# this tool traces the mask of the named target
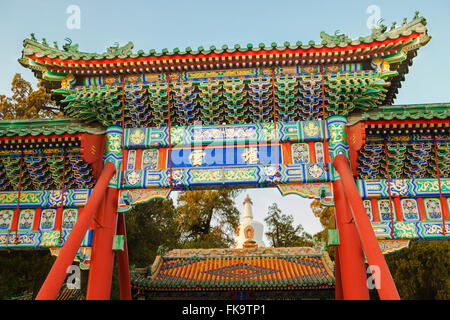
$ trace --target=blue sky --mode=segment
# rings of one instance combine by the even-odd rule
[[[332,34],[337,30],[353,38],[371,34],[365,23],[370,16],[366,9],[371,5],[378,6],[385,25],[389,27],[394,20],[399,25],[406,16],[409,22],[417,10],[429,21],[427,27],[432,38],[429,44],[421,49],[396,99],[395,104],[404,104],[450,102],[450,87],[448,77],[450,73],[450,43],[449,39],[450,29],[450,2],[446,0],[410,1],[351,0],[331,1],[248,0],[134,1],[43,0],[39,1],[23,0],[1,1],[0,8],[1,39],[0,62],[1,66],[0,85],[0,94],[10,95],[10,83],[15,73],[21,73],[26,80],[36,84],[31,71],[24,69],[17,61],[21,54],[23,40],[34,32],[38,39],[46,38],[48,43],[58,42],[61,48],[66,37],[79,44],[80,52],[105,52],[107,47],[119,42],[122,46],[131,40],[134,44],[134,50],[167,49],[205,46],[203,47],[239,44],[244,47],[247,43],[297,42],[320,41],[319,35],[322,30]],[[277,189],[252,189],[244,192],[237,200],[238,209],[243,209],[242,203],[247,192],[254,201],[254,216],[262,222],[270,204],[276,201],[285,213],[293,214],[297,223],[301,223],[309,233],[321,231],[320,223],[312,215],[309,209],[309,201],[293,196],[282,198]],[[77,5],[81,11],[80,29],[67,29],[66,22],[70,15],[65,12],[70,5]]]

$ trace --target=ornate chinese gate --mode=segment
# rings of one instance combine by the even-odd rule
[[[109,299],[113,257],[112,245],[115,236],[124,234],[123,213],[137,204],[156,198],[167,198],[172,190],[223,188],[277,187],[281,193],[319,199],[324,205],[336,205],[336,221],[340,242],[337,248],[336,277],[339,281],[337,298],[368,298],[364,266],[364,254],[370,264],[380,266],[385,284],[380,292],[381,298],[396,299],[398,295],[381,252],[389,252],[407,246],[412,239],[447,238],[450,199],[448,105],[391,106],[418,49],[429,42],[424,18],[415,16],[413,20],[389,31],[382,25],[370,35],[353,41],[344,35],[331,36],[321,32],[322,43],[257,45],[216,47],[155,52],[132,51],[132,42],[123,47],[112,47],[102,54],[80,52],[77,45],[65,44],[62,49],[37,41],[33,36],[25,40],[21,64],[32,70],[51,94],[68,118],[56,121],[5,121],[1,124],[3,190],[0,194],[3,221],[0,246],[11,248],[50,248],[60,259],[67,244],[80,248],[77,258],[90,267],[88,299]],[[102,165],[110,161],[116,170],[95,216],[91,221],[82,244],[66,239],[84,208],[91,201],[94,184],[98,182]],[[120,255],[121,297],[129,298],[128,262],[125,242]],[[41,289],[40,298],[52,298],[58,288]]]

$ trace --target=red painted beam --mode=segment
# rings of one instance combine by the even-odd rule
[[[117,170],[112,162],[108,162],[105,166],[82,213],[79,217],[64,246],[62,248],[35,300],[55,300],[67,274],[67,268],[72,264],[78,250],[93,218],[103,199],[109,182]]]
[[[399,300],[400,298],[391,274],[380,248],[371,224],[364,207],[351,171],[348,158],[343,155],[339,155],[333,160],[333,165],[339,173],[341,178],[347,200],[350,207],[365,255],[370,266],[375,266],[379,268],[380,274],[374,274],[374,277],[379,276],[379,284],[378,293],[381,300]]]

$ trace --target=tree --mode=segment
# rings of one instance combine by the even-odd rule
[[[60,112],[58,107],[52,102],[50,94],[46,92],[46,88],[39,86],[38,90],[34,91],[30,83],[23,79],[20,74],[16,73],[14,77],[11,86],[12,97],[8,97],[5,95],[0,95],[0,117],[5,120],[18,119],[41,118],[49,118],[62,115]]]
[[[410,247],[385,256],[386,260],[400,296],[403,300],[426,300],[431,299],[446,300],[450,300],[450,242],[447,240],[422,241],[412,241]]]
[[[234,241],[233,235],[236,228],[238,226],[240,213],[235,206],[234,199],[240,191],[223,189],[216,191],[181,191],[178,197],[178,209],[179,213],[178,220],[179,227],[182,232],[182,240],[184,247],[192,247],[196,246],[200,248],[225,247],[231,246]]]
[[[276,203],[273,203],[268,210],[268,216],[264,219],[269,230],[265,234],[269,239],[271,246],[276,247],[306,246],[312,245],[312,236],[305,232],[301,224],[294,228],[294,219],[292,215],[283,214]]]
[[[55,258],[51,256],[49,250],[42,250],[37,251],[0,251],[0,265],[2,266],[0,269],[0,300],[10,299],[15,296],[20,295],[27,291],[33,292],[33,299],[34,299],[43,283],[55,260]]]
[[[320,219],[320,222],[324,229],[324,230],[314,235],[319,238],[323,238],[327,243],[328,239],[328,229],[335,229],[334,206],[326,206],[322,205],[318,199],[312,201],[310,206],[312,210],[314,215]]]
[[[137,205],[133,210],[125,213],[128,251],[130,265],[145,266],[151,265],[156,257],[157,250],[160,246],[170,250],[179,247],[181,234],[177,219],[177,211],[173,203],[172,199],[165,200],[161,199],[154,199],[147,203]]]

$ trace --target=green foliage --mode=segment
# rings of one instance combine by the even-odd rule
[[[313,236],[317,237],[319,239],[323,239],[324,243],[328,243],[328,229],[334,229],[335,227],[334,207],[330,206],[326,206],[322,205],[318,199],[312,201],[310,206],[312,210],[314,215],[319,218],[324,229]],[[335,251],[334,247],[328,247],[327,250],[331,259],[334,260]]]
[[[215,191],[184,191],[179,193],[178,200],[178,207],[179,215],[177,220],[182,234],[182,239],[183,247],[192,247],[198,244],[203,248],[228,247],[232,245],[234,241],[234,232],[239,223],[239,218],[240,214],[235,205],[233,199],[238,195],[239,191],[222,189]]]
[[[33,292],[33,299],[39,290],[52,266],[55,258],[51,256],[49,250],[43,250],[41,251],[0,251],[0,300],[10,299],[16,296],[20,296],[26,292]]]
[[[284,247],[307,246],[311,246],[313,242],[312,236],[305,232],[301,224],[294,228],[294,219],[292,215],[283,214],[276,203],[273,203],[268,210],[268,215],[265,220],[268,230],[265,234],[269,239],[271,247]]]
[[[387,262],[401,299],[408,300],[450,300],[450,241],[446,240],[441,241],[417,241],[411,242],[410,248],[399,251],[385,256]]]
[[[147,203],[138,205],[132,211],[125,213],[126,221],[126,227],[128,251],[130,265],[145,266],[151,265],[155,258],[158,247],[162,246],[169,249],[173,249],[179,247],[181,234],[179,226],[177,222],[177,211],[173,203],[172,199],[167,200],[155,199]]]

